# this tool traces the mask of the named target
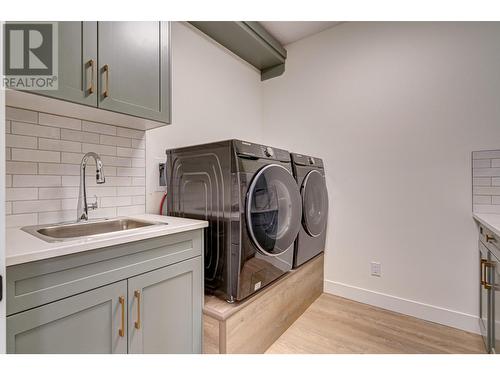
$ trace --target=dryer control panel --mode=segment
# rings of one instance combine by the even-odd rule
[[[243,157],[259,159],[263,158],[287,162],[291,161],[290,153],[288,151],[264,145],[257,144],[238,140],[234,140],[233,143],[236,152],[238,156]]]

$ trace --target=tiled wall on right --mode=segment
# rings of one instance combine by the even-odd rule
[[[493,150],[491,151],[476,151],[472,153],[473,196],[473,212],[478,213],[493,213],[500,214],[500,150]]]

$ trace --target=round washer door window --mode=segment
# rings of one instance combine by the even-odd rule
[[[270,164],[259,170],[252,181],[248,190],[246,210],[247,225],[250,236],[258,250],[267,255],[276,256],[286,251],[293,243],[300,229],[302,212],[300,193],[295,180],[287,169],[277,164]]]
[[[302,184],[301,191],[303,206],[303,222],[304,228],[309,235],[315,237],[319,236],[324,230],[326,225],[328,213],[328,199],[326,187],[324,179],[320,172],[316,170],[313,170],[306,175]]]

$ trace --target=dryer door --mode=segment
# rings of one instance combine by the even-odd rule
[[[326,225],[328,213],[328,199],[325,181],[324,178],[320,172],[316,170],[312,170],[305,176],[301,189],[301,193],[303,205],[303,225],[306,232],[313,237],[317,237],[322,234]]]
[[[278,256],[287,250],[293,243],[299,231],[302,212],[300,193],[296,182],[290,172],[282,166],[277,164],[271,164],[264,167],[257,172],[249,187],[247,194],[246,211],[247,226],[250,236],[258,250],[269,256]]]

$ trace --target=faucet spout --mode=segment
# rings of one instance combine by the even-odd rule
[[[79,196],[77,206],[77,222],[80,222],[82,220],[88,220],[88,209],[97,209],[97,201],[91,205],[88,205],[87,201],[86,182],[86,175],[85,171],[88,160],[90,157],[94,159],[96,164],[96,183],[101,184],[105,183],[105,178],[103,170],[103,164],[98,154],[91,152],[87,152],[83,157],[80,166],[80,179]]]

